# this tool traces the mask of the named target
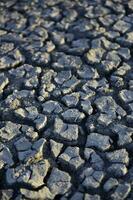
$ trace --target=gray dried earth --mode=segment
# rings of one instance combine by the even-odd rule
[[[1,0],[0,3],[0,200],[96,200],[133,200],[133,0],[20,0]]]

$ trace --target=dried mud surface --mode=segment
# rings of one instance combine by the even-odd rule
[[[69,200],[133,200],[133,0],[29,0],[15,1],[17,0],[0,1],[0,200]]]

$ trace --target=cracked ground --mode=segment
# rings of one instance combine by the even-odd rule
[[[112,200],[133,200],[133,0],[27,0],[2,0],[0,3],[0,200]]]

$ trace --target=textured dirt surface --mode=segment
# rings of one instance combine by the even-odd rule
[[[0,200],[24,200],[28,199],[39,200],[124,200],[133,200],[133,0],[127,0],[25,0],[0,1]]]

